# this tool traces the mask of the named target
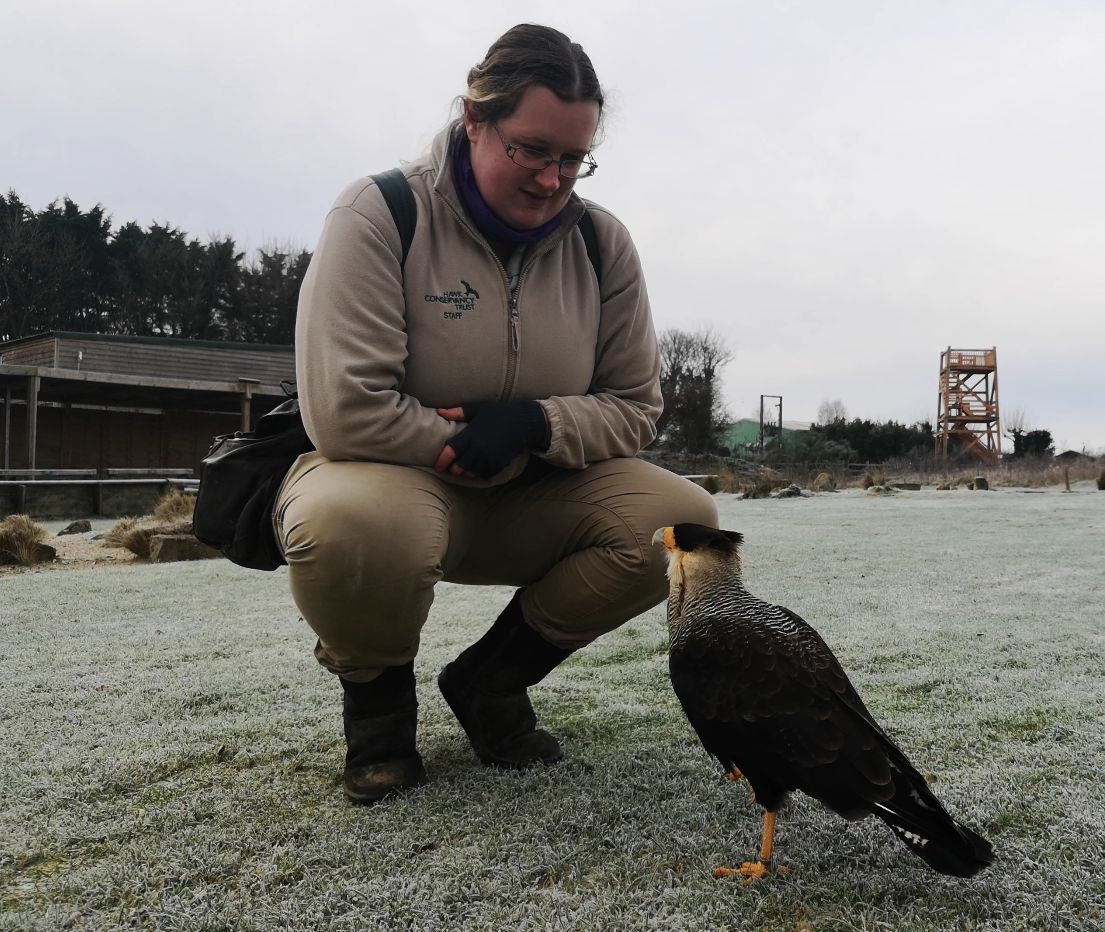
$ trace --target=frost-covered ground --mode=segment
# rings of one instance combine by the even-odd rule
[[[521,774],[494,773],[479,766],[432,684],[439,667],[482,631],[508,597],[508,590],[441,586],[419,657],[421,745],[433,782],[401,800],[368,809],[347,806],[337,784],[343,756],[338,685],[311,658],[312,637],[289,599],[283,572],[260,575],[220,562],[29,573],[0,580],[0,929],[376,929],[999,930],[1102,929],[1105,924],[1105,565],[1105,495],[1082,483],[1072,492],[920,492],[875,499],[854,491],[794,500],[741,502],[719,495],[724,526],[745,532],[748,587],[805,615],[832,644],[870,706],[957,816],[990,836],[998,853],[993,868],[969,882],[935,876],[874,820],[849,825],[806,799],[798,799],[781,820],[779,856],[793,871],[750,886],[712,879],[711,868],[755,854],[761,819],[744,786],[729,784],[697,744],[666,682],[664,621],[659,607],[570,659],[534,692],[539,712],[567,747],[564,764]]]

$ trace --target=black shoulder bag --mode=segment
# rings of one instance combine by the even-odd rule
[[[272,520],[276,496],[285,477],[298,456],[314,449],[302,422],[297,396],[290,383],[281,383],[289,398],[258,419],[255,431],[238,431],[216,437],[202,463],[200,484],[193,516],[193,532],[200,541],[221,551],[230,561],[248,568],[270,571],[286,563],[273,533]],[[400,235],[402,246],[401,263],[405,263],[417,220],[417,207],[409,184],[399,168],[373,176],[384,197]]]

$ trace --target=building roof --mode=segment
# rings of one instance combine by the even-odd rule
[[[1053,456],[1055,460],[1061,462],[1071,462],[1084,460],[1093,462],[1095,458],[1084,453],[1069,449]]]
[[[0,343],[0,390],[24,397],[29,378],[37,377],[39,402],[133,408],[169,408],[226,412],[239,411],[243,395],[283,397],[282,381],[295,380],[294,349],[289,346],[56,331]]]
[[[759,419],[745,418],[733,422],[718,433],[718,442],[732,449],[738,446],[747,446],[759,442]],[[784,435],[809,430],[809,422],[789,420],[783,419],[782,426]]]

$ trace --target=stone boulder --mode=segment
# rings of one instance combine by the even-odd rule
[[[57,536],[69,535],[90,532],[92,529],[90,520],[85,519],[81,519],[71,523],[58,532]]]
[[[40,542],[35,544],[35,549],[32,561],[29,565],[36,565],[40,563],[56,561],[57,555],[56,549],[46,544]],[[0,549],[0,565],[17,565],[20,563],[14,555],[5,550]]]
[[[150,562],[159,563],[218,558],[222,556],[220,552],[202,543],[191,534],[153,534],[150,539]]]
[[[775,492],[771,493],[771,497],[777,498],[808,497],[808,493],[804,493],[797,484],[791,484]]]
[[[177,535],[190,535],[192,532],[192,519],[185,519],[183,520],[161,525],[156,525],[150,528],[151,535],[164,535],[168,536]]]
[[[145,559],[150,558],[153,539],[158,536],[183,536],[188,537],[192,536],[192,524],[191,520],[186,520],[162,525],[139,525],[128,528],[123,535],[122,546],[141,558]]]

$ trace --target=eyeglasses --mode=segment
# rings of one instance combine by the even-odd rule
[[[592,176],[597,169],[597,164],[588,152],[583,158],[569,158],[553,159],[542,150],[530,147],[508,143],[504,138],[496,125],[492,124],[503,145],[507,155],[514,163],[525,169],[535,172],[542,171],[552,164],[557,163],[559,176],[566,180],[576,180]]]

